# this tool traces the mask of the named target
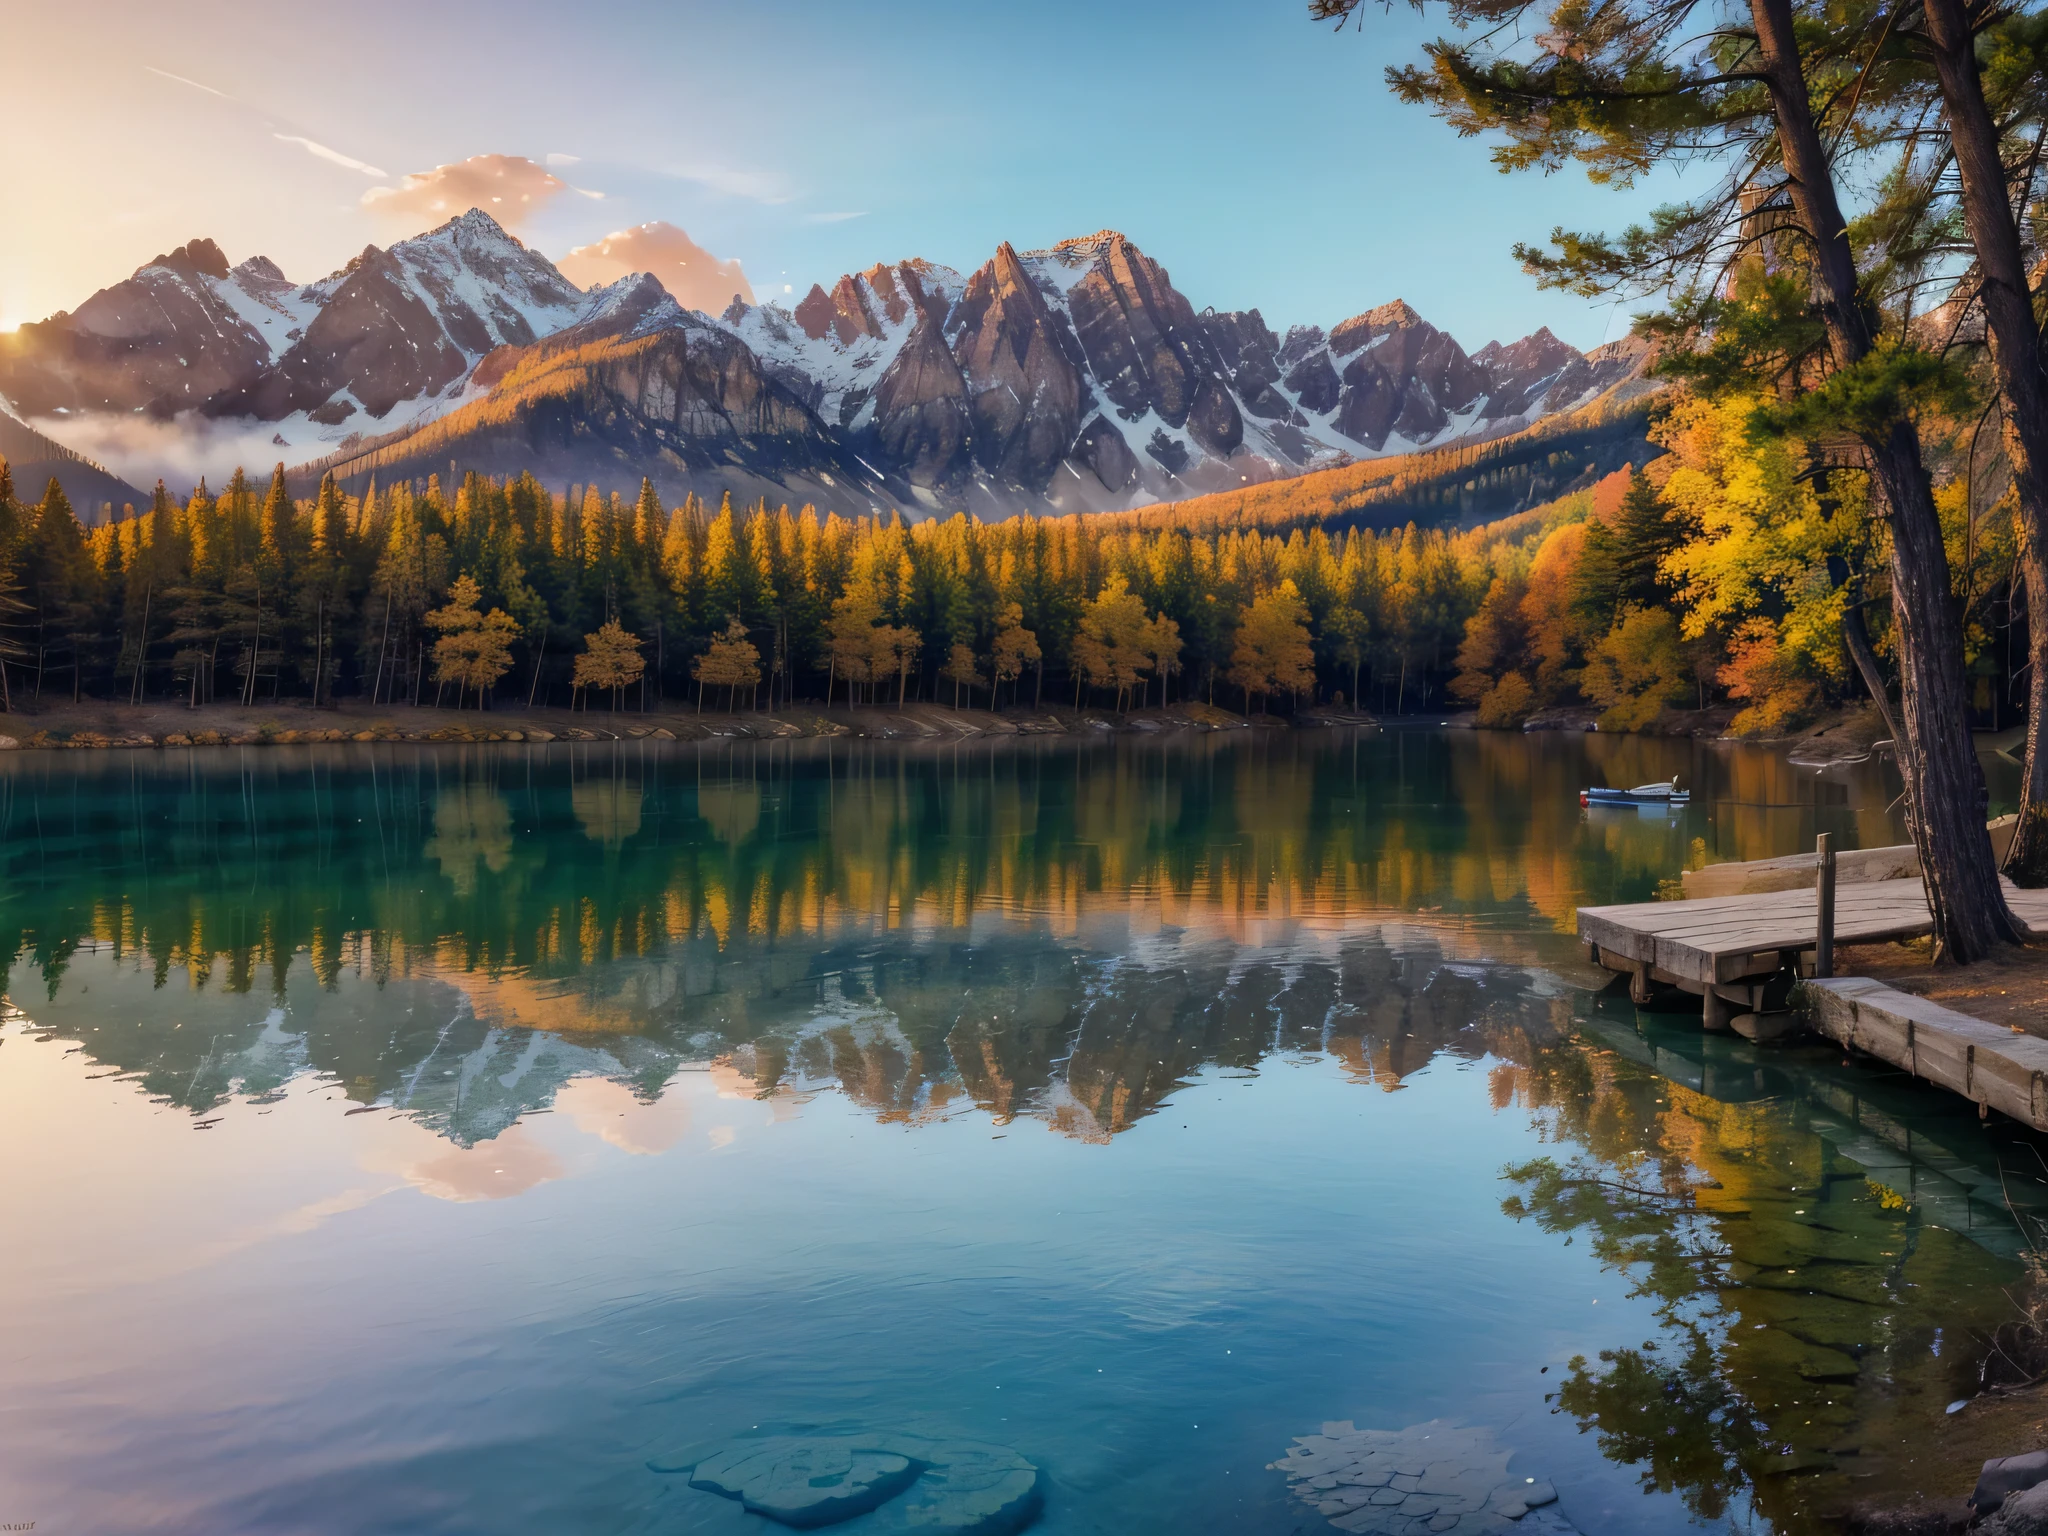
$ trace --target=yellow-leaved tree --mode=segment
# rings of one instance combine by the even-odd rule
[[[954,685],[954,708],[960,707],[960,692],[963,687],[969,689],[969,702],[971,703],[973,689],[988,686],[988,680],[978,672],[978,659],[971,647],[965,644],[956,643],[951,646],[948,660],[941,674]]]
[[[436,681],[443,686],[452,681],[458,685],[458,709],[469,690],[476,690],[480,708],[487,692],[511,666],[510,644],[521,634],[519,623],[500,609],[479,612],[482,591],[473,578],[464,572],[450,590],[448,604],[425,615],[428,624],[443,633],[435,643]]]
[[[585,635],[585,651],[574,658],[573,685],[578,692],[593,688],[611,693],[614,709],[621,704],[624,689],[639,680],[644,672],[645,662],[639,651],[643,642],[625,630],[616,619],[609,619],[596,632]]]
[[[745,626],[735,614],[723,634],[713,637],[706,652],[692,663],[692,673],[699,683],[698,710],[702,710],[704,687],[725,687],[728,691],[728,708],[733,707],[738,689],[743,687],[751,691],[758,686],[761,676],[758,648],[748,639]]]
[[[992,672],[996,686],[1019,679],[1026,667],[1041,662],[1041,648],[1034,632],[1022,627],[1022,606],[1017,602],[1008,602],[1001,610],[998,627],[992,647]],[[995,708],[995,699],[992,691],[991,709]]]
[[[1880,523],[1867,512],[1864,476],[1840,473],[1829,478],[1825,495],[1801,445],[1756,430],[1756,401],[1736,398],[1713,401],[1682,392],[1653,434],[1674,456],[1662,496],[1697,533],[1664,558],[1663,571],[1676,590],[1685,641],[1711,640],[1728,655],[1716,678],[1745,707],[1733,724],[1739,734],[1788,731],[1818,712],[1826,685],[1848,685],[1851,667],[1842,640],[1846,587],[1838,587],[1829,572],[1830,557],[1854,569],[1874,564],[1868,545]]]
[[[1651,727],[1665,708],[1688,699],[1695,681],[1681,642],[1678,623],[1667,609],[1631,606],[1592,651],[1582,677],[1585,694],[1605,708],[1599,722],[1602,731],[1635,731]]]
[[[1517,571],[1497,576],[1468,625],[1457,655],[1458,671],[1450,685],[1450,693],[1477,706],[1479,725],[1491,728],[1518,728],[1534,708],[1534,692],[1528,677],[1534,670],[1527,609],[1528,577]]]
[[[1122,573],[1112,573],[1083,614],[1072,646],[1078,696],[1079,686],[1114,689],[1119,710],[1134,688],[1155,672],[1165,675],[1177,670],[1181,644],[1177,623],[1163,616],[1148,617],[1141,599],[1129,589]]]
[[[1309,615],[1292,580],[1285,580],[1241,610],[1228,679],[1245,693],[1247,712],[1252,694],[1259,696],[1262,714],[1268,695],[1277,690],[1297,694],[1314,686],[1313,655],[1307,625]]]

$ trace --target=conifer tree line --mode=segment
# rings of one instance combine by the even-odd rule
[[[437,477],[345,495],[329,477],[313,498],[293,498],[280,466],[266,487],[239,472],[217,491],[203,484],[181,500],[160,485],[149,506],[86,529],[55,481],[30,505],[0,479],[0,705],[80,698],[207,704],[356,700],[373,705],[777,708],[800,700],[846,706],[934,701],[983,708],[1056,704],[1126,710],[1199,700],[1259,712],[1341,699],[1386,710],[1441,706],[1465,624],[1491,578],[1480,536],[1423,531],[1145,532],[1082,516],[1003,521],[847,519],[806,508],[662,503],[646,481],[633,501],[585,487],[555,494],[529,474],[498,480],[469,473],[449,493]]]
[[[2019,0],[1442,0],[1454,32],[1426,45],[1421,62],[1387,70],[1390,87],[1468,136],[1489,136],[1503,172],[1582,166],[1594,181],[1625,185],[1660,167],[1707,164],[1712,179],[1618,236],[1559,229],[1515,252],[1539,282],[1590,297],[1660,298],[1636,329],[1667,348],[1666,366],[1714,402],[1740,401],[1753,432],[1792,445],[1827,517],[1843,510],[1874,525],[1854,553],[1831,553],[1827,568],[1846,593],[1841,635],[1857,671],[1894,722],[1909,816],[1940,953],[1967,962],[2025,936],[2004,899],[1984,824],[1985,782],[1967,730],[1968,622],[1942,507],[1938,437],[1965,413],[1991,423],[2012,497],[2020,567],[2036,612],[2048,610],[2048,384],[2041,325],[2042,147],[2048,140],[2048,13]],[[2032,884],[2048,879],[2048,624],[2030,634],[2028,763],[2009,868]],[[1895,679],[1871,642],[1867,621],[1880,601],[1889,609]],[[1341,23],[1366,18],[1358,0],[1310,0],[1311,15]],[[1975,479],[1974,444],[1962,474]]]
[[[0,473],[0,701],[105,699],[189,704],[354,701],[381,706],[757,709],[809,703],[1133,708],[1198,700],[1252,712],[1338,702],[1383,714],[1476,707],[1481,724],[1514,729],[1544,706],[1592,704],[1606,730],[1652,729],[1667,711],[1733,704],[1737,734],[1783,735],[1867,694],[1842,629],[1851,598],[1830,567],[1866,561],[1879,528],[1850,481],[1820,489],[1795,448],[1753,427],[1748,404],[1677,387],[1656,414],[1657,459],[1529,511],[1464,532],[1137,528],[1123,515],[1006,521],[846,519],[805,508],[662,503],[645,481],[636,500],[469,474],[449,499],[437,480],[295,500],[278,471],[260,494],[245,476],[84,529],[56,483],[25,507]],[[1972,506],[1967,478],[1952,475],[1938,494],[1966,625],[1973,719],[1989,726],[2016,719],[2029,626],[2009,495]],[[1897,636],[1880,610],[1864,626],[1884,677],[1897,672]]]

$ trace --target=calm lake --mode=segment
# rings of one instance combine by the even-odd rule
[[[1608,737],[1401,730],[994,742],[931,750],[836,742],[8,754],[0,763],[0,1166],[7,1300],[0,1314],[0,1519],[51,1536],[160,1532],[706,1533],[780,1530],[670,1473],[739,1435],[812,1430],[964,1437],[1012,1448],[1043,1470],[1045,1533],[1329,1531],[1269,1464],[1329,1419],[1396,1431],[1438,1417],[1486,1429],[1586,1533],[1808,1529],[1974,1385],[2048,1170],[2031,1141],[1899,1076],[1813,1046],[1755,1048],[1601,993],[1570,933],[1577,904],[1646,898],[1691,863],[1901,840],[1889,768],[1796,769],[1768,750]],[[1581,810],[1577,788],[1679,775],[1695,789],[1685,811]]]

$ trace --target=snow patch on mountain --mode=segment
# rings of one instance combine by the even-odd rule
[[[843,278],[830,295],[816,287],[794,310],[775,303],[730,306],[720,323],[747,344],[775,377],[791,385],[826,423],[851,432],[863,430],[873,422],[873,390],[926,314],[940,326],[965,289],[965,279],[954,269],[919,260],[877,266]]]
[[[258,256],[234,266],[225,278],[207,278],[208,286],[229,311],[268,346],[273,361],[284,354],[319,312],[319,301],[305,289],[290,283],[270,259]]]

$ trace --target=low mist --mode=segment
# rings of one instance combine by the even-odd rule
[[[252,477],[265,476],[279,461],[291,466],[331,451],[331,445],[312,439],[282,447],[272,439],[281,434],[276,423],[210,420],[192,411],[164,420],[108,413],[35,417],[29,423],[39,432],[99,463],[147,495],[160,478],[174,494],[184,495],[203,478],[216,490],[240,466]]]

